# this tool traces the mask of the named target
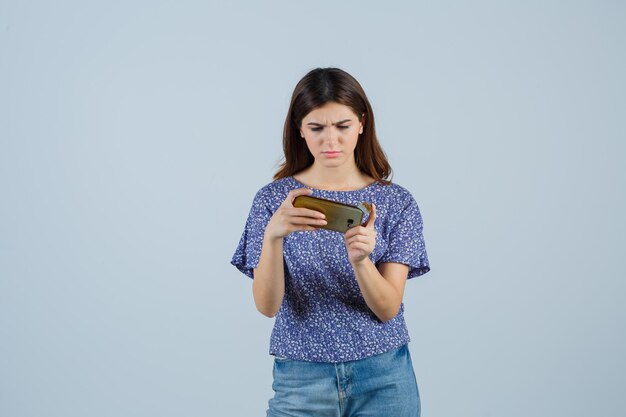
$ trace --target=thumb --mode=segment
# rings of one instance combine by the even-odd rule
[[[295,198],[301,195],[307,195],[312,194],[313,190],[306,188],[299,188],[290,191],[287,196],[283,203],[283,204],[288,206],[293,207],[293,202]]]
[[[374,226],[376,218],[376,207],[373,203],[372,206],[372,210],[367,221],[365,225],[366,228],[374,229]]]

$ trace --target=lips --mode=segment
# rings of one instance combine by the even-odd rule
[[[327,157],[335,157],[339,155],[340,155],[341,152],[339,151],[326,151],[321,153]]]

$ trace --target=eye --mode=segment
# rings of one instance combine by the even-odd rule
[[[342,129],[343,131],[343,129],[347,129],[351,126],[345,126],[341,125],[343,126],[338,126],[337,125],[338,129]]]
[[[320,127],[312,127],[311,130],[315,132],[321,131],[324,128]]]

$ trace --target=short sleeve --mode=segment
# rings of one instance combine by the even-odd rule
[[[261,189],[256,195],[254,199],[240,240],[231,261],[232,265],[251,278],[253,278],[253,270],[258,264],[262,246],[265,229],[272,215],[272,213],[264,192]]]
[[[408,201],[397,216],[394,217],[388,236],[388,245],[387,250],[379,260],[378,263],[389,262],[403,263],[409,266],[408,279],[420,276],[428,272],[430,268],[423,235],[423,221],[417,203],[413,197],[409,195]]]

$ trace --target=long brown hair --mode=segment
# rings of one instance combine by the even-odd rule
[[[372,177],[377,181],[386,184],[390,183],[392,171],[389,163],[376,137],[374,116],[372,108],[363,89],[356,79],[346,72],[337,68],[316,68],[308,73],[299,81],[294,90],[284,126],[283,139],[284,159],[279,170],[274,175],[274,180],[293,175],[312,165],[314,160],[299,132],[303,118],[315,109],[329,102],[335,102],[350,107],[364,125],[363,133],[359,136],[355,150],[355,162],[360,171]]]

